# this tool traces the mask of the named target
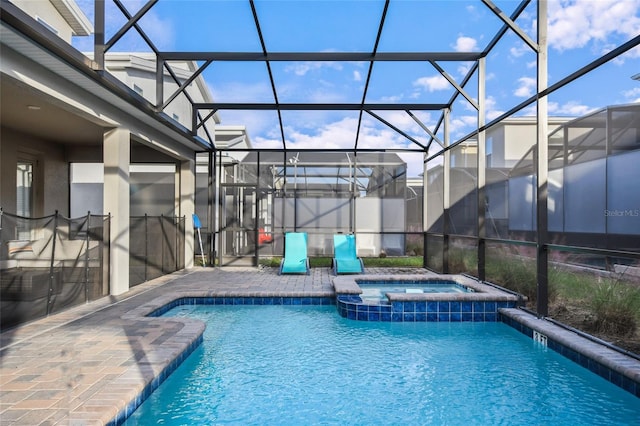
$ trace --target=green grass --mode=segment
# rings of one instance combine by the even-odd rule
[[[365,267],[400,267],[423,268],[423,256],[404,256],[402,257],[386,257],[382,258],[378,257],[372,257],[362,258],[364,263]]]

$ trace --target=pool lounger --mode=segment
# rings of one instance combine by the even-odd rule
[[[307,257],[307,233],[290,232],[285,234],[285,247],[284,256],[280,264],[279,274],[310,274],[308,255]]]
[[[338,234],[334,236],[334,257],[332,261],[333,271],[335,275],[349,273],[360,273],[364,272],[364,266],[361,258],[357,257],[355,235],[349,234]]]

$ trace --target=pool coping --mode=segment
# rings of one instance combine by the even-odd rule
[[[623,389],[640,398],[640,361],[555,324],[547,319],[537,317],[521,309],[500,308],[499,312],[502,317],[501,321],[531,338],[535,342],[551,349]]]

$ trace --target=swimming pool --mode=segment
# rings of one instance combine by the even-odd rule
[[[133,414],[125,424],[337,424],[548,424],[636,424],[640,416],[640,405],[637,398],[502,323],[423,323],[355,322],[337,316],[333,306],[215,306],[187,305],[172,309],[167,315],[199,318],[208,323],[203,342]]]

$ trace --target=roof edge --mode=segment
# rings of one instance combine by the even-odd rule
[[[89,19],[80,8],[74,0],[50,0],[53,5],[69,24],[76,36],[87,36],[93,34],[94,30],[93,26]]]

